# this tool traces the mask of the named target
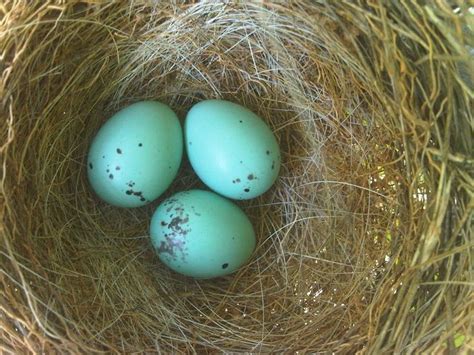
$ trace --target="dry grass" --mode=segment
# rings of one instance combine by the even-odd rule
[[[472,20],[467,3],[454,11],[442,0],[425,7],[415,2],[370,2],[335,1],[247,2],[243,5],[212,2],[159,2],[150,6],[134,2],[105,3],[91,0],[75,2],[8,1],[0,3],[0,148],[1,168],[0,205],[1,264],[0,347],[4,352],[39,352],[224,351],[407,352],[455,351],[463,334],[465,350],[472,346],[473,278],[473,247],[472,222],[474,202],[473,110],[474,84]],[[116,209],[97,200],[86,183],[85,160],[89,142],[105,119],[123,106],[142,99],[157,99],[170,105],[182,118],[191,105],[205,98],[225,98],[248,106],[268,122],[280,140],[284,167],[275,188],[262,198],[242,204],[258,231],[258,248],[250,264],[234,275],[219,280],[195,281],[169,272],[154,255],[147,235],[149,219],[156,205],[134,210]],[[186,162],[170,192],[201,185]]]

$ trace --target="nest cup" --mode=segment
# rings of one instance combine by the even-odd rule
[[[466,4],[451,8],[447,3],[389,2],[385,3],[321,2],[164,2],[8,2],[0,6],[1,173],[0,204],[1,265],[0,346],[4,352],[231,352],[436,352],[469,349],[472,275],[473,139],[472,17]],[[193,103],[212,98],[227,99],[250,108],[269,124],[280,142],[283,165],[278,182],[265,196],[240,204],[254,224],[259,242],[250,263],[233,275],[213,280],[192,280],[169,271],[154,254],[148,235],[149,220],[158,203],[175,191],[203,187],[186,161],[167,195],[141,209],[114,209],[94,196],[86,179],[86,156],[91,139],[109,116],[132,102],[152,99],[171,105],[182,120]]]

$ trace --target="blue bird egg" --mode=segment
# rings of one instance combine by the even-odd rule
[[[278,176],[281,162],[279,146],[275,137],[268,125],[253,112],[240,105],[225,100],[205,100],[193,106],[187,115],[185,122],[185,144],[188,156],[193,168],[202,181],[210,188],[221,195],[234,199],[242,200],[254,198],[266,192],[273,184]]]
[[[251,223],[248,218],[240,208],[228,199],[209,191],[197,190],[191,190],[178,193],[166,200],[158,207],[151,220],[150,232],[152,243],[161,261],[173,270],[179,273],[196,278],[212,278],[226,275],[234,272],[248,261],[256,245],[255,234]]]
[[[153,101],[143,101],[131,105],[114,114],[100,129],[93,140],[89,151],[87,163],[88,179],[93,189],[100,198],[112,205],[120,207],[138,207],[146,205],[157,198],[169,187],[176,175],[180,166],[183,152],[183,142],[181,125],[175,113],[167,106],[161,103]]]

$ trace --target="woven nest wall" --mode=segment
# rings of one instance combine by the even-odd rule
[[[467,3],[314,1],[268,2],[143,2],[57,1],[39,2],[7,1],[0,4],[1,181],[0,194],[1,275],[0,344],[4,352],[200,352],[209,351],[288,352],[419,352],[471,350],[473,236],[472,226],[474,186],[473,177],[473,20]],[[103,122],[122,107],[147,98],[170,104],[182,120],[193,103],[212,98],[224,98],[247,106],[267,121],[281,144],[283,167],[276,185],[263,197],[239,204],[251,218],[257,233],[258,245],[250,263],[233,275],[214,280],[198,281],[175,274],[161,264],[152,249],[148,234],[149,219],[160,201],[174,192],[203,186],[185,161],[176,181],[162,198],[141,209],[118,209],[99,201],[91,191],[86,178],[86,154],[91,140]]]

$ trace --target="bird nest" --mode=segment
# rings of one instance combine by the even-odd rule
[[[104,2],[90,1],[4,2],[0,6],[0,140],[1,175],[0,196],[1,273],[0,346],[6,352],[235,352],[431,352],[470,347],[469,315],[472,311],[472,219],[474,202],[473,111],[474,84],[472,16],[467,4],[453,7],[444,2],[354,2],[350,1],[232,2]],[[191,106],[203,99],[224,98],[248,107],[268,123],[278,139],[282,154],[282,171],[274,188],[258,199],[238,203],[251,219],[257,234],[257,248],[250,262],[235,274],[215,280],[196,280],[175,274],[161,264],[152,249],[148,233],[151,215],[162,199],[177,191],[203,186],[186,161],[167,194],[144,209],[118,209],[96,199],[86,179],[86,156],[91,139],[107,118],[130,103],[150,99],[169,104],[182,120]]]

